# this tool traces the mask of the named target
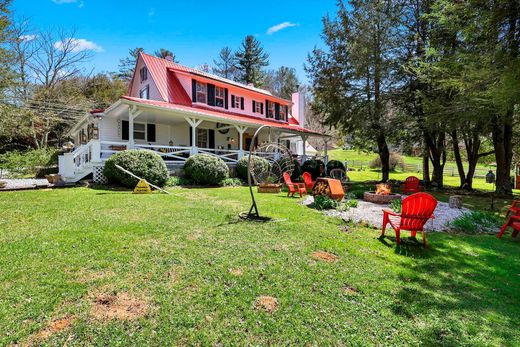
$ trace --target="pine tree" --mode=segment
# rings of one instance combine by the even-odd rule
[[[218,58],[213,60],[214,66],[212,69],[213,73],[222,77],[233,80],[235,79],[237,70],[235,65],[236,61],[235,60],[235,56],[231,48],[226,46],[226,47],[222,48],[219,54]]]
[[[263,68],[269,65],[269,56],[263,49],[260,42],[252,35],[249,35],[244,38],[240,49],[235,53],[237,73],[237,80],[243,83],[248,84],[252,83],[253,85],[257,86],[262,84],[263,74]]]
[[[264,83],[264,87],[272,93],[272,94],[285,99],[290,100],[293,93],[297,91],[299,85],[299,81],[294,68],[293,68],[283,66],[276,70],[269,70],[265,75]]]
[[[173,62],[178,63],[178,59],[177,61],[176,56],[172,51],[162,48],[159,48],[161,49],[155,51],[154,54],[156,57],[160,58],[165,59],[168,57],[172,57],[173,61]]]
[[[116,73],[117,77],[127,82],[129,82],[132,78],[136,63],[139,53],[145,50],[142,48],[135,48],[129,50],[129,56],[120,60],[119,66],[119,70],[117,74]]]

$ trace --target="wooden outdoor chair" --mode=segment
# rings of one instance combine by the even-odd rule
[[[507,220],[502,227],[497,237],[501,238],[507,228],[509,227],[513,228],[512,237],[517,237],[520,231],[520,209],[518,209],[518,210],[508,217]],[[508,215],[510,214],[511,210],[509,210],[507,214]]]
[[[427,244],[426,236],[423,228],[427,221],[434,218],[434,214],[433,213],[437,205],[437,200],[432,196],[426,193],[416,193],[405,198],[402,202],[402,211],[400,214],[388,209],[384,209],[383,224],[381,236],[384,236],[387,224],[390,224],[395,231],[397,245],[400,245],[400,234],[401,230],[411,231],[411,236],[415,238],[418,231],[422,232],[423,241],[425,248]]]
[[[506,214],[506,218],[507,218],[511,215],[515,215],[519,213],[520,211],[520,200],[514,200],[512,203],[511,207],[508,210]]]
[[[304,172],[302,176],[303,176],[304,183],[307,190],[312,190],[314,186],[316,181],[313,181],[312,178],[311,174],[307,172]]]
[[[420,179],[414,176],[410,176],[406,178],[402,189],[404,195],[405,194],[412,194],[420,192],[424,189],[423,188],[420,184]]]
[[[284,172],[283,175],[285,185],[288,187],[288,192],[287,196],[288,196],[294,197],[294,193],[299,193],[301,199],[302,195],[307,193],[307,191],[306,187],[304,183],[292,183],[290,175],[286,172]]]

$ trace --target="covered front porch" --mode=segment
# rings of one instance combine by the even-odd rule
[[[218,117],[204,110],[199,112],[148,105],[124,100],[115,104],[104,112],[95,113],[84,118],[69,134],[76,146],[72,153],[66,153],[60,161],[60,173],[66,178],[76,178],[85,172],[87,167],[102,166],[105,160],[115,153],[127,149],[150,150],[160,155],[172,172],[182,167],[190,156],[201,153],[217,156],[230,166],[234,166],[240,158],[248,154],[254,133],[262,124],[263,119],[234,119],[230,117]],[[273,125],[260,133],[256,145],[268,142],[277,142],[286,146],[300,163],[310,158],[318,158],[327,163],[327,153],[326,146],[323,154],[306,152],[307,140],[312,136],[321,137],[326,144],[329,138],[323,135],[301,130],[302,128],[273,123]],[[273,152],[269,159],[274,160],[277,154]]]

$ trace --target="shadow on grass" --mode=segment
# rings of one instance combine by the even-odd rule
[[[520,252],[519,244],[501,242],[494,237],[454,237],[443,235],[435,238],[430,248],[421,250],[422,246],[412,241],[403,242],[397,253],[418,258],[400,276],[404,284],[394,297],[393,310],[395,314],[414,320],[426,315],[439,317],[432,325],[418,327],[418,333],[425,345],[471,345],[477,342],[489,345],[496,344],[514,344],[520,341],[518,316],[520,315],[520,275],[514,265]],[[499,341],[480,341],[477,336],[480,331],[492,331]]]

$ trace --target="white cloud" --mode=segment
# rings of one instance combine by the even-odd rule
[[[69,42],[73,52],[79,52],[87,50],[91,50],[97,52],[103,52],[103,48],[95,43],[91,41],[89,41],[85,39],[81,39],[71,38],[72,39],[67,39],[67,41],[59,41],[54,44],[55,48],[60,50],[64,49],[64,45],[69,44]]]
[[[290,22],[285,22],[278,24],[271,27],[267,30],[267,34],[270,35],[279,31],[287,28],[292,27],[298,26],[298,24]]]
[[[51,1],[57,4],[62,4],[75,3],[78,1],[76,0],[53,0]]]
[[[28,34],[30,35],[23,35],[18,38],[22,41],[31,41],[35,40],[38,36],[33,34]]]

